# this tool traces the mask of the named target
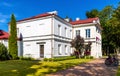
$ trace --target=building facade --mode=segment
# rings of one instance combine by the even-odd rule
[[[69,19],[64,20],[64,19],[58,16],[56,11],[52,11],[54,12],[49,12],[35,16],[21,20],[17,21],[17,35],[21,40],[18,41],[18,56],[23,56],[37,58],[35,59],[44,58],[48,58],[64,56],[70,56],[73,52],[74,51],[70,44],[71,40],[75,38],[78,34],[79,35],[84,38],[85,42],[86,45],[89,41],[92,42],[90,53],[90,55],[96,57],[94,58],[98,58],[102,56],[102,51],[101,47],[102,43],[101,34],[102,29],[100,25],[99,18],[92,18],[84,20],[77,19],[76,21],[69,21]],[[7,46],[8,42],[4,44]],[[2,39],[0,35],[1,40],[2,42]],[[6,38],[5,40],[7,40]],[[4,38],[3,39],[4,41]]]
[[[78,35],[79,35],[84,38],[85,42],[85,44],[88,44],[90,41],[91,43],[90,55],[95,57],[96,58],[102,57],[102,37],[101,39],[102,27],[100,25],[99,18],[88,18],[90,19],[82,20],[76,19],[76,21],[69,22],[73,25],[73,38],[74,38]]]
[[[23,45],[23,56],[30,56],[34,58],[48,58],[62,56],[69,56],[71,52],[70,42],[72,38],[72,25],[63,19],[58,16],[56,12],[48,12],[48,13],[37,15],[39,16],[36,16],[22,20],[18,21],[17,24],[17,29],[18,37],[22,37],[22,41],[21,41]]]

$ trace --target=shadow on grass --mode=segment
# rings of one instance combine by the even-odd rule
[[[35,69],[36,69],[36,72],[33,74],[36,76],[40,75],[39,76],[43,75],[41,76],[52,73],[66,69],[79,64],[80,63],[71,63],[73,62],[69,63],[67,62],[65,63],[61,62],[57,61],[59,62],[42,62],[42,63],[39,67],[36,65],[34,65],[30,68]],[[81,64],[83,63],[85,62],[81,62]],[[30,73],[29,75],[31,75]]]
[[[33,61],[18,60],[8,60],[10,61],[6,61],[0,62],[0,76],[43,76],[47,74],[56,72],[62,70],[64,70],[65,69],[76,65],[79,64],[78,60],[76,60],[75,64],[73,61],[75,60],[72,60],[72,62],[70,61],[66,61],[68,60],[64,61],[50,62]],[[79,62],[81,63],[83,63],[83,62]]]
[[[32,61],[18,60],[10,60],[8,61],[4,61],[0,62],[0,76],[26,76],[27,74],[36,72],[36,70],[35,69],[31,69],[29,68],[33,65],[42,65],[38,62],[40,61]]]
[[[107,67],[104,63],[103,61],[101,62],[87,63],[79,65],[80,66],[72,67],[66,70],[59,71],[56,73],[54,73],[50,76],[54,76],[58,75],[62,76],[60,75],[65,76],[115,76],[116,72],[118,67],[115,66],[111,67]]]

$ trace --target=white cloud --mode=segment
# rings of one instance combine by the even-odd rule
[[[3,1],[2,5],[9,7],[13,6],[9,3],[5,2],[4,2]]]
[[[6,21],[6,19],[0,19],[0,23],[5,23]]]
[[[0,18],[8,18],[10,16],[8,15],[7,15],[0,13]]]
[[[9,17],[9,15],[5,15],[1,13],[0,14],[0,23],[7,23],[7,21]]]

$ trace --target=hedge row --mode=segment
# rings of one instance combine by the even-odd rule
[[[76,57],[74,56],[67,56],[65,57],[59,57],[49,58],[45,58],[42,60],[47,61],[59,61],[72,59],[76,59]]]
[[[65,60],[76,59],[76,57],[74,56],[69,56],[65,57],[60,57],[48,58],[44,58],[43,61],[61,61]],[[80,58],[82,59],[93,59],[93,56],[84,56],[82,57]]]

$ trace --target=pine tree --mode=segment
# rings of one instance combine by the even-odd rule
[[[9,33],[10,31],[9,42],[9,50],[10,54],[12,57],[12,59],[16,59],[18,55],[18,51],[17,40],[17,35],[16,24],[16,20],[14,14],[12,14],[10,23],[9,28],[10,26],[10,30]]]

